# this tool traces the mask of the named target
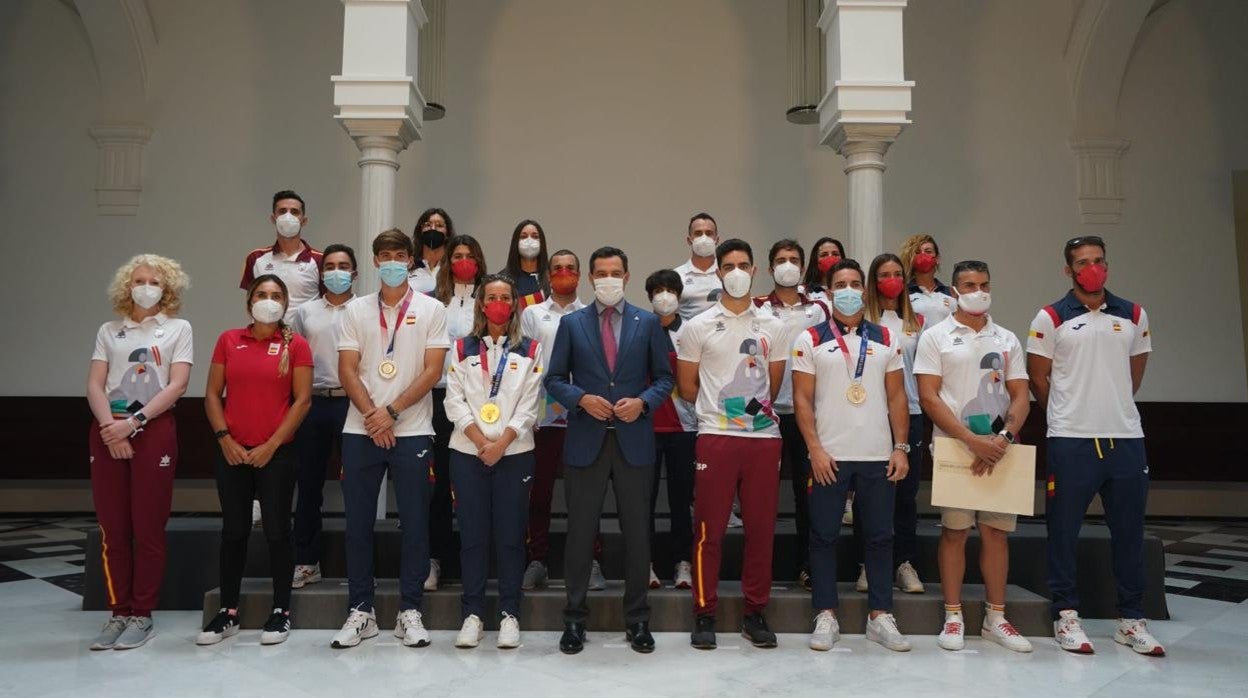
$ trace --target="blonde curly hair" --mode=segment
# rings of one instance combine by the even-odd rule
[[[108,288],[108,292],[115,312],[122,316],[128,316],[133,312],[135,305],[131,297],[131,279],[134,271],[141,267],[146,267],[154,271],[163,288],[163,295],[158,304],[160,311],[170,315],[176,315],[181,306],[181,294],[190,286],[190,279],[178,262],[172,259],[153,254],[141,254],[135,256],[118,268]]]
[[[900,259],[907,282],[911,281],[914,275],[913,266],[914,259],[919,253],[920,248],[927,243],[931,243],[936,251],[936,256],[940,255],[939,247],[932,235],[924,234],[910,235],[903,243],[900,252]],[[941,268],[937,263],[936,272]]]

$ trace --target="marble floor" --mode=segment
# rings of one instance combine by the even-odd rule
[[[523,648],[503,652],[492,647],[493,633],[478,650],[455,650],[451,632],[434,632],[432,647],[404,649],[387,632],[353,650],[330,650],[331,630],[295,630],[283,646],[260,647],[257,631],[247,631],[214,647],[194,645],[201,614],[190,611],[156,612],[157,635],[146,647],[131,651],[89,652],[86,647],[108,613],[80,611],[81,597],[70,580],[76,560],[64,546],[74,545],[87,520],[62,521],[50,535],[46,524],[29,528],[2,521],[10,548],[3,565],[13,572],[0,579],[0,696],[230,696],[447,695],[597,696],[808,695],[836,693],[911,696],[968,694],[1067,696],[1241,696],[1248,683],[1248,604],[1238,592],[1242,567],[1212,550],[1239,552],[1246,539],[1222,529],[1223,524],[1172,525],[1175,540],[1208,549],[1183,548],[1173,554],[1167,538],[1170,621],[1151,623],[1154,633],[1168,646],[1168,658],[1141,657],[1112,642],[1112,621],[1085,621],[1099,652],[1093,656],[1073,656],[1059,651],[1050,638],[1032,638],[1037,651],[1021,656],[971,638],[965,651],[951,654],[936,647],[934,636],[916,636],[912,653],[894,654],[858,636],[847,636],[829,654],[808,651],[804,635],[781,635],[778,650],[757,650],[733,634],[720,634],[718,651],[702,653],[689,647],[686,633],[658,634],[656,653],[644,657],[628,650],[621,634],[593,633],[585,653],[569,658],[557,652],[557,633],[525,633]],[[1183,593],[1208,582],[1182,587],[1185,566],[1231,584],[1207,588],[1209,598]],[[1227,571],[1189,566],[1193,558],[1227,561]],[[17,560],[17,547],[39,551]]]

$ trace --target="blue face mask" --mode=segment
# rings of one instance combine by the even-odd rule
[[[408,273],[408,268],[406,263],[397,261],[388,261],[380,263],[378,271],[381,280],[386,286],[393,287],[398,287],[407,283]]]
[[[858,289],[848,288],[834,290],[833,299],[834,308],[844,315],[849,316],[855,315],[863,309],[862,291]]]
[[[336,294],[340,294],[344,293],[350,289],[352,284],[352,273],[348,271],[339,269],[324,272],[323,277],[323,283],[329,291]]]

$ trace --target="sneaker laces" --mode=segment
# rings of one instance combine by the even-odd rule
[[[1139,619],[1130,619],[1123,621],[1122,631],[1125,635],[1146,637],[1149,635],[1145,622]]]
[[[882,625],[887,632],[900,634],[894,616],[890,613],[883,613],[875,618],[875,622]]]
[[[995,629],[1006,636],[1017,637],[1022,635],[1010,622],[1003,620],[995,626]]]
[[[944,634],[962,634],[962,622],[959,620],[947,620],[944,626]]]
[[[102,632],[107,632],[111,630],[118,630],[123,629],[128,626],[133,619],[123,616],[114,615],[110,617],[103,629]]]
[[[412,609],[399,613],[403,623],[407,629],[414,629],[418,630],[423,629],[422,617],[419,611]]]
[[[1066,634],[1077,632],[1083,633],[1080,620],[1077,616],[1061,616],[1059,623],[1059,632]]]
[[[816,624],[815,633],[820,634],[826,634],[831,632],[832,626],[836,618],[829,613],[820,613],[815,620]]]
[[[356,631],[361,630],[366,624],[369,619],[368,613],[358,609],[353,609],[349,615],[344,627],[348,627]]]

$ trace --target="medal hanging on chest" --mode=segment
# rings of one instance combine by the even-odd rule
[[[848,345],[835,320],[831,320],[829,323],[844,359],[851,382],[846,391],[846,398],[849,403],[856,406],[860,406],[866,402],[868,396],[868,392],[862,382],[868,348],[868,339],[865,333],[862,333],[859,353],[856,367],[851,365],[851,360]]]
[[[395,342],[399,328],[413,298],[413,291],[409,289],[395,317],[395,325],[393,333],[389,332],[380,293],[378,295],[378,310],[382,341],[387,346],[384,356],[377,369],[379,376],[385,380],[392,380],[398,375],[398,366],[393,358]]]
[[[502,345],[496,368],[491,378],[488,368],[488,350],[483,340],[480,349],[480,363],[483,372],[490,382],[490,388],[487,400],[479,410],[479,415],[482,421],[487,424],[494,424],[501,418],[501,409],[496,401],[501,385],[502,376],[507,363],[507,355],[509,348],[509,339],[505,339]]]

